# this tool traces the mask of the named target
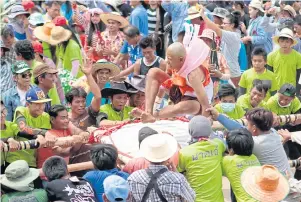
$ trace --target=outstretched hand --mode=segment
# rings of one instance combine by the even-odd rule
[[[210,112],[210,114],[212,118],[212,119],[216,121],[218,116],[219,116],[219,112],[213,107],[209,107],[211,108],[207,108],[206,110],[209,114]]]
[[[90,60],[87,58],[84,62],[83,66],[81,66],[81,68],[82,72],[86,75],[90,75],[92,72],[93,67],[92,62],[92,60]]]

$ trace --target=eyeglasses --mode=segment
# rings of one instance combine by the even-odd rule
[[[32,73],[29,73],[27,74],[24,73],[22,74],[21,75],[22,78],[27,78],[27,77],[31,78],[32,77]]]

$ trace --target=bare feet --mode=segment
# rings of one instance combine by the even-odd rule
[[[153,123],[157,120],[156,119],[153,115],[149,114],[151,113],[143,112],[141,116],[141,119],[142,123]]]
[[[142,110],[138,108],[134,108],[131,112],[130,115],[136,118],[141,118],[141,117],[143,113],[143,111]]]

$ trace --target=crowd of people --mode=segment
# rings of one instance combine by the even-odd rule
[[[230,181],[231,202],[262,201],[266,202],[287,201],[301,201],[301,72],[301,1],[253,0],[248,1],[148,0],[84,0],[58,1],[4,0],[1,6],[1,77],[0,87],[1,103],[0,140],[1,158],[1,202],[15,201],[65,201],[76,202],[155,201],[219,202],[226,201],[223,191],[223,176]],[[106,131],[141,122],[145,124],[137,133],[138,139],[128,139],[121,137],[122,141],[134,141],[139,145],[138,155],[125,162],[121,160],[119,149],[113,144],[106,144],[95,141],[95,131]],[[148,125],[164,119],[173,120],[180,118],[189,124],[187,129],[191,139],[187,146],[181,147],[174,136],[169,131],[158,131]],[[225,129],[215,129],[217,124]]]

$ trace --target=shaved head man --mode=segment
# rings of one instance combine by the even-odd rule
[[[181,70],[180,69],[183,65],[185,61],[186,55],[186,50],[182,43],[178,42],[175,42],[168,47],[166,52],[167,64],[169,68],[177,70]]]

